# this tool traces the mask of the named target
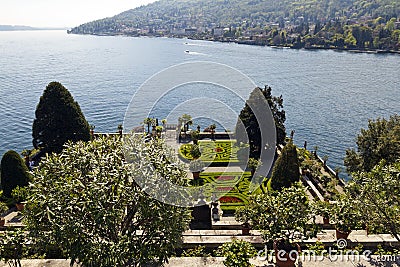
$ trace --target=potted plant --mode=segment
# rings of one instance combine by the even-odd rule
[[[325,201],[319,201],[315,202],[315,205],[316,215],[318,215],[322,216],[323,220],[323,224],[325,225],[329,224],[329,219],[332,207],[328,199],[323,200]]]
[[[197,145],[198,143],[199,138],[200,136],[200,132],[198,131],[191,131],[190,134],[191,134],[191,138],[193,142],[193,144]]]
[[[323,161],[323,166],[326,167],[326,163],[329,157],[330,156],[324,155],[322,159]]]
[[[252,245],[252,244],[246,241],[234,238],[232,242],[226,243],[219,247],[217,251],[217,255],[225,257],[224,265],[228,267],[249,267],[253,266],[249,261],[249,259],[255,257],[257,253],[256,249]]]
[[[247,166],[250,170],[251,171],[251,175],[253,176],[256,170],[260,165],[261,167],[262,162],[261,161],[254,158],[249,158],[247,165]]]
[[[8,208],[6,204],[2,202],[0,202],[0,227],[4,226],[5,222],[5,218],[3,216],[6,211],[8,211]]]
[[[357,207],[354,207],[355,203],[351,201],[347,198],[343,196],[341,196],[338,201],[333,202],[330,214],[330,218],[335,225],[336,231],[336,239],[347,239],[349,235],[352,230],[359,226],[359,224],[362,220],[361,216],[357,213]]]
[[[191,155],[193,159],[197,159],[200,158],[201,154],[201,152],[199,146],[195,144],[192,144],[190,147],[190,155]]]
[[[195,180],[199,178],[200,173],[203,169],[205,166],[204,162],[199,159],[195,159],[190,162],[189,168],[193,175],[193,177]]]
[[[300,183],[295,183],[292,187],[285,188],[280,191],[269,191],[264,194],[252,195],[249,200],[249,203],[242,207],[238,208],[235,214],[236,220],[243,222],[250,222],[254,230],[260,230],[264,241],[273,243],[277,266],[284,267],[294,267],[300,248],[297,242],[305,238],[315,237],[319,229],[315,222],[315,218],[314,209],[307,197],[304,186]]]
[[[167,120],[166,119],[162,119],[161,122],[163,125],[164,129],[166,129]]]
[[[118,132],[121,137],[122,137],[123,127],[122,123],[121,125],[120,123],[118,126]]]
[[[90,135],[93,140],[94,136],[95,125],[91,125],[89,126],[90,128]]]
[[[209,127],[211,134],[211,139],[214,140],[215,138],[215,134],[216,124],[211,124]]]
[[[163,126],[156,126],[156,132],[158,137],[162,137],[161,136],[163,130]]]
[[[153,120],[155,120],[149,117],[148,117],[144,119],[143,124],[147,125],[147,133],[150,134],[150,126],[153,124]]]
[[[27,191],[26,187],[22,187],[18,186],[12,190],[11,195],[13,199],[16,204],[15,204],[18,211],[22,211],[24,209],[26,198],[27,200]]]

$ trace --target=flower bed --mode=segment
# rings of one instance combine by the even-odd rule
[[[229,163],[238,163],[239,161],[237,155],[238,148],[234,146],[236,141],[200,141],[198,143],[201,153],[201,160],[207,163],[222,163],[226,165]],[[187,160],[192,160],[193,158],[190,153],[191,144],[182,144],[179,150],[179,154],[182,159]]]

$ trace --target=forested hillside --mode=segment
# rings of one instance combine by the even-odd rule
[[[69,33],[82,34],[113,35],[121,34],[133,36],[149,35],[154,36],[173,36],[178,37],[187,36],[192,38],[201,39],[239,42],[251,44],[286,46],[294,48],[327,48],[396,51],[400,50],[400,0],[374,0],[370,1],[360,0],[264,0],[161,0],[151,4],[127,11],[110,18],[103,19],[87,23],[72,29]]]
[[[282,23],[286,21],[295,22],[302,16],[305,22],[314,23],[318,21],[323,23],[329,19],[340,18],[356,19],[365,16],[374,18],[381,17],[387,20],[393,17],[400,17],[400,1],[386,0],[292,0],[177,0],[161,0],[151,4],[127,11],[113,17],[90,22],[73,29],[72,33],[103,33],[119,31],[131,27],[141,28],[146,27],[152,27],[152,30],[167,28],[214,27],[218,26],[225,27],[231,26],[236,27],[242,26],[246,27],[262,27],[269,23]]]

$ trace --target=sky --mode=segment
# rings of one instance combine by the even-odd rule
[[[0,25],[21,25],[37,27],[73,27],[94,20],[112,16],[133,8],[150,3],[156,0],[0,0]]]

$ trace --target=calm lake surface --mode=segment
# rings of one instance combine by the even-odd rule
[[[123,122],[126,109],[133,95],[143,82],[158,72],[175,64],[192,61],[209,61],[227,64],[248,75],[258,86],[271,85],[274,95],[283,95],[287,119],[286,126],[288,134],[295,129],[295,142],[301,147],[306,139],[309,149],[319,145],[320,155],[329,155],[328,164],[333,167],[342,166],[346,148],[354,147],[356,134],[367,126],[368,120],[400,113],[400,55],[381,55],[328,51],[310,51],[273,48],[177,39],[151,38],[107,37],[70,35],[62,31],[27,31],[23,32],[0,32],[0,155],[11,148],[19,152],[26,148],[31,148],[31,128],[37,103],[47,84],[52,81],[58,81],[68,88],[80,105],[89,123],[95,125],[97,132],[115,132],[118,124]],[[181,92],[162,100],[162,106],[169,110],[189,99]],[[213,98],[217,100],[232,97],[212,88],[196,89],[198,96]],[[195,103],[183,110],[195,117],[197,110],[208,110],[213,118],[213,104]],[[210,121],[201,117],[194,123],[206,127]],[[242,103],[232,101],[232,110],[240,112]],[[153,113],[161,118],[166,115],[157,107]]]

